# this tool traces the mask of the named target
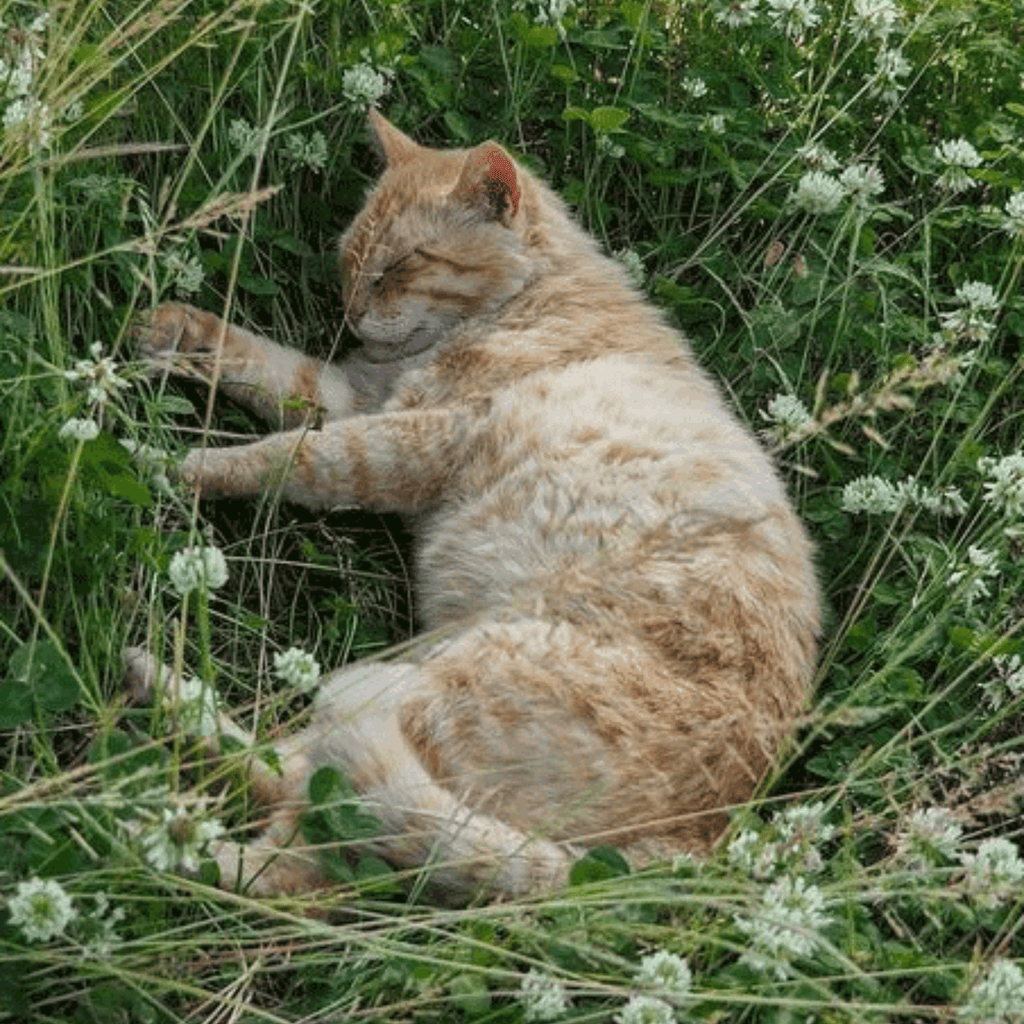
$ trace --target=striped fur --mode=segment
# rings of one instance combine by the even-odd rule
[[[363,348],[340,364],[324,366],[185,305],[160,306],[140,332],[142,351],[152,363],[211,378],[279,426],[289,426],[288,399],[301,398],[317,415],[252,445],[194,450],[185,461],[182,475],[205,495],[255,495],[269,489],[317,510],[352,504],[407,515],[416,532],[418,614],[430,634],[399,662],[355,665],[326,679],[311,724],[281,744],[285,779],[264,781],[264,798],[283,807],[257,844],[218,848],[223,883],[266,893],[307,889],[323,882],[315,858],[291,844],[308,774],[322,763],[342,766],[387,829],[372,848],[403,868],[430,864],[434,882],[448,899],[465,899],[482,887],[510,896],[562,883],[573,855],[596,842],[620,845],[635,860],[709,851],[728,823],[728,808],[749,798],[807,700],[815,661],[819,600],[808,540],[764,451],[727,408],[687,346],[569,217],[558,198],[493,142],[468,150],[437,151],[420,146],[373,112],[370,125],[388,162],[385,173],[341,241],[346,317]],[[136,679],[153,668],[136,653]]]

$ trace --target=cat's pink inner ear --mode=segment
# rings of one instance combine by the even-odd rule
[[[374,108],[369,108],[368,119],[371,132],[379,148],[380,153],[389,166],[397,166],[412,159],[422,152],[422,147],[394,126]]]
[[[458,197],[483,210],[489,218],[499,220],[509,227],[518,212],[521,190],[515,163],[497,143],[485,143],[469,153],[453,194]]]

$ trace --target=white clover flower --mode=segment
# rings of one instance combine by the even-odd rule
[[[20,927],[26,939],[30,941],[47,941],[62,935],[69,924],[77,915],[70,896],[57,880],[34,877],[28,881],[18,883],[15,895],[8,898],[7,902],[11,923]]]
[[[863,476],[852,481],[844,487],[841,503],[842,510],[854,514],[864,512],[871,514],[894,514],[900,512],[905,507],[906,499],[892,483],[876,476]]]
[[[320,676],[320,667],[311,654],[307,653],[296,647],[293,647],[283,653],[274,653],[275,671],[279,678],[305,692],[312,690],[318,684]]]
[[[225,830],[216,819],[197,820],[185,807],[170,808],[164,807],[158,822],[143,826],[139,836],[144,858],[149,864],[160,871],[180,871],[193,874],[199,870],[201,856],[206,845],[223,834]]]
[[[100,893],[93,896],[94,908],[92,912],[81,917],[76,930],[82,941],[81,955],[84,960],[110,961],[115,948],[124,940],[113,930],[125,918],[125,911],[122,906],[110,910],[108,897]]]
[[[796,190],[790,198],[794,205],[808,213],[818,215],[832,213],[839,207],[845,195],[845,190],[838,180],[823,172],[814,170],[806,173],[801,177]]]
[[[104,404],[111,399],[116,399],[119,390],[129,387],[130,382],[118,374],[117,365],[112,357],[102,357],[102,343],[96,342],[90,348],[91,359],[77,361],[73,370],[64,371],[64,379],[86,385],[88,400],[92,403]]]
[[[897,102],[904,86],[899,80],[909,74],[912,68],[899,49],[891,48],[882,48],[875,57],[875,74],[866,77],[872,84],[872,91],[887,103],[893,104]]]
[[[346,100],[356,108],[364,109],[378,102],[389,88],[388,82],[384,75],[368,64],[361,64],[344,72],[342,79],[342,92]]]
[[[984,484],[983,499],[1010,518],[1017,518],[1024,515],[1024,454],[1018,452],[998,459],[987,457],[979,459],[978,468],[988,479]]]
[[[88,441],[98,437],[100,430],[99,425],[91,419],[79,418],[71,418],[64,423],[57,434],[61,438],[71,438],[77,440]]]
[[[36,97],[21,96],[9,104],[3,115],[3,126],[6,134],[19,134],[31,147],[49,148],[53,118],[51,109]]]
[[[179,296],[186,296],[193,295],[199,291],[202,285],[205,275],[202,265],[198,257],[181,252],[172,252],[162,256],[161,260],[170,275],[176,291]]]
[[[884,44],[890,34],[894,32],[902,15],[901,9],[891,0],[854,0],[852,16],[849,25],[857,40],[863,40],[873,35],[877,39]]]
[[[1024,191],[1018,191],[1013,194],[1004,206],[1005,216],[1002,228],[1011,235],[1024,235]]]
[[[692,974],[685,959],[677,955],[664,950],[642,958],[635,980],[638,986],[678,996],[688,992],[692,983]]]
[[[935,156],[944,166],[939,181],[939,186],[957,194],[980,184],[967,173],[968,169],[980,166],[982,162],[981,156],[967,140],[961,138],[956,140],[944,141],[935,148]]]
[[[285,151],[292,163],[304,166],[316,172],[321,172],[326,165],[328,154],[327,140],[321,131],[314,131],[308,139],[298,133],[291,133],[285,139]]]
[[[814,843],[827,842],[836,835],[836,827],[824,821],[825,816],[829,811],[824,801],[811,804],[789,806],[774,817],[773,822],[778,829],[784,843],[791,846],[800,843]]]
[[[535,15],[535,21],[539,24],[559,24],[573,5],[574,0],[535,0],[538,8]]]
[[[675,1012],[672,1006],[662,1000],[650,996],[634,995],[621,1013],[614,1016],[613,1020],[619,1024],[675,1024]]]
[[[831,918],[824,911],[826,901],[820,889],[801,878],[794,879],[787,876],[765,889],[761,912],[755,919],[741,914],[734,915],[737,927],[752,939],[752,947],[743,954],[740,960],[756,970],[773,970],[777,977],[784,980],[789,974],[788,966],[793,960],[809,957],[821,945],[817,932],[831,923]]]
[[[810,0],[768,0],[768,17],[773,27],[789,36],[792,40],[798,40],[807,30],[815,27],[821,21],[821,16],[815,12],[815,4]]]
[[[968,558],[966,562],[960,562],[957,569],[950,573],[946,581],[950,588],[958,587],[966,580],[966,584],[962,589],[961,595],[964,599],[968,610],[972,608],[974,602],[990,596],[989,584],[985,581],[1000,576],[999,552],[972,545],[968,547]]]
[[[733,0],[733,2],[728,2],[717,11],[716,20],[733,29],[746,27],[753,23],[758,13],[759,0]]]
[[[841,164],[835,154],[826,147],[818,143],[809,143],[797,148],[797,154],[808,167],[827,172],[838,170]]]
[[[643,288],[646,280],[646,269],[640,256],[633,249],[625,249],[615,254],[616,260],[625,268],[630,279],[634,286],[638,288]]]
[[[1024,695],[1024,665],[1019,654],[993,656],[992,662],[997,674],[996,678],[983,681],[982,687],[993,710],[997,710],[1005,704],[1013,701]]]
[[[912,867],[919,869],[936,862],[941,858],[951,860],[957,856],[963,829],[946,807],[931,807],[913,811],[897,831],[896,844],[898,853],[909,861]]]
[[[168,573],[171,583],[182,597],[204,584],[210,589],[217,589],[227,583],[228,573],[225,558],[219,549],[207,546],[199,548],[195,547],[188,547],[176,553],[169,564]]]
[[[606,132],[601,132],[596,135],[595,143],[598,152],[613,159],[621,159],[625,154],[625,147],[614,141],[612,137]]]
[[[956,289],[955,295],[957,300],[975,310],[995,311],[999,306],[999,300],[994,290],[987,283],[972,281],[965,283]]]
[[[563,1015],[569,1005],[563,984],[553,976],[535,968],[523,977],[518,998],[524,1009],[524,1018],[527,1022],[538,1021],[552,1021]]]
[[[1019,893],[1021,885],[1024,881],[1024,867],[1015,844],[1004,838],[990,838],[980,844],[976,854],[961,854],[961,860],[966,870],[965,879],[965,889],[983,906],[994,907]]]
[[[714,114],[704,118],[701,124],[701,129],[715,135],[721,135],[725,133],[726,129],[726,117],[722,114]]]
[[[68,123],[74,123],[80,120],[84,114],[84,105],[80,99],[76,99],[68,103],[63,112],[63,119]]]
[[[1024,972],[1019,966],[1005,959],[994,959],[985,978],[972,989],[966,1001],[957,1011],[959,1018],[964,1021],[980,1024],[1022,1024],[1024,1020]]]
[[[967,510],[967,504],[958,488],[950,485],[937,492],[929,491],[922,488],[917,497],[917,501],[925,510],[934,515],[949,516],[963,516]]]
[[[806,426],[813,418],[799,398],[789,394],[778,394],[768,402],[767,409],[760,412],[762,416],[773,423],[794,432]]]
[[[707,85],[701,78],[694,76],[683,81],[681,87],[692,99],[700,98],[706,95],[708,91]]]
[[[215,687],[195,677],[179,682],[176,695],[168,694],[165,700],[166,706],[171,713],[171,718],[167,723],[169,728],[175,727],[192,736],[207,737],[215,735],[218,729],[219,698]]]
[[[872,165],[856,163],[845,169],[840,176],[839,180],[845,191],[851,197],[857,205],[865,208],[870,206],[874,198],[882,193],[885,187],[884,179],[878,168]]]
[[[242,155],[250,155],[256,152],[260,146],[261,134],[259,129],[251,125],[245,119],[234,119],[228,127],[228,140],[230,145]]]

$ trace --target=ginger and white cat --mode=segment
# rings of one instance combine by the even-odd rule
[[[373,111],[369,122],[388,162],[383,176],[340,243],[346,319],[363,348],[339,365],[322,364],[184,304],[161,305],[141,330],[142,353],[156,366],[202,375],[279,425],[302,420],[290,399],[304,399],[321,410],[322,427],[303,425],[248,445],[191,451],[181,472],[203,495],[256,495],[268,489],[316,510],[355,505],[406,515],[415,530],[417,616],[433,634],[399,660],[354,664],[324,679],[311,724],[277,745],[282,775],[253,759],[254,787],[274,807],[267,830],[252,844],[216,844],[222,884],[264,894],[308,890],[326,882],[318,857],[296,839],[308,778],[322,764],[342,768],[385,830],[369,847],[401,868],[431,865],[432,880],[448,899],[464,899],[482,888],[508,896],[560,885],[581,849],[598,844],[618,845],[635,863],[683,852],[706,854],[728,825],[728,808],[749,798],[807,699],[815,662],[819,599],[809,542],[763,449],[730,412],[682,339],[575,223],[554,194],[492,141],[466,151],[423,148]],[[137,649],[127,655],[136,684],[151,683],[158,666]]]

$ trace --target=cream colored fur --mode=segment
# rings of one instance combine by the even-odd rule
[[[192,451],[182,475],[205,495],[255,495],[278,486],[285,498],[318,509],[355,505],[404,514],[415,528],[418,613],[424,627],[440,631],[398,662],[358,664],[334,673],[322,685],[311,724],[281,744],[284,778],[257,769],[257,788],[278,809],[261,841],[217,847],[223,884],[263,893],[309,889],[324,882],[317,858],[294,842],[308,776],[323,763],[342,767],[386,829],[373,849],[403,868],[432,864],[433,880],[447,898],[463,900],[482,887],[510,896],[563,883],[571,860],[590,844],[619,844],[636,862],[685,851],[706,855],[727,825],[729,808],[748,799],[805,705],[814,669],[819,600],[809,542],[764,451],[732,414],[685,344],[570,218],[557,198],[494,143],[452,152],[422,148],[374,112],[370,123],[388,162],[385,174],[341,242],[347,322],[364,347],[341,364],[323,365],[187,306],[162,305],[140,332],[142,352],[154,364],[210,378],[277,424],[306,423],[251,445]],[[140,651],[129,658],[136,683],[151,682],[156,666]],[[293,398],[306,399],[306,413],[284,410]]]

